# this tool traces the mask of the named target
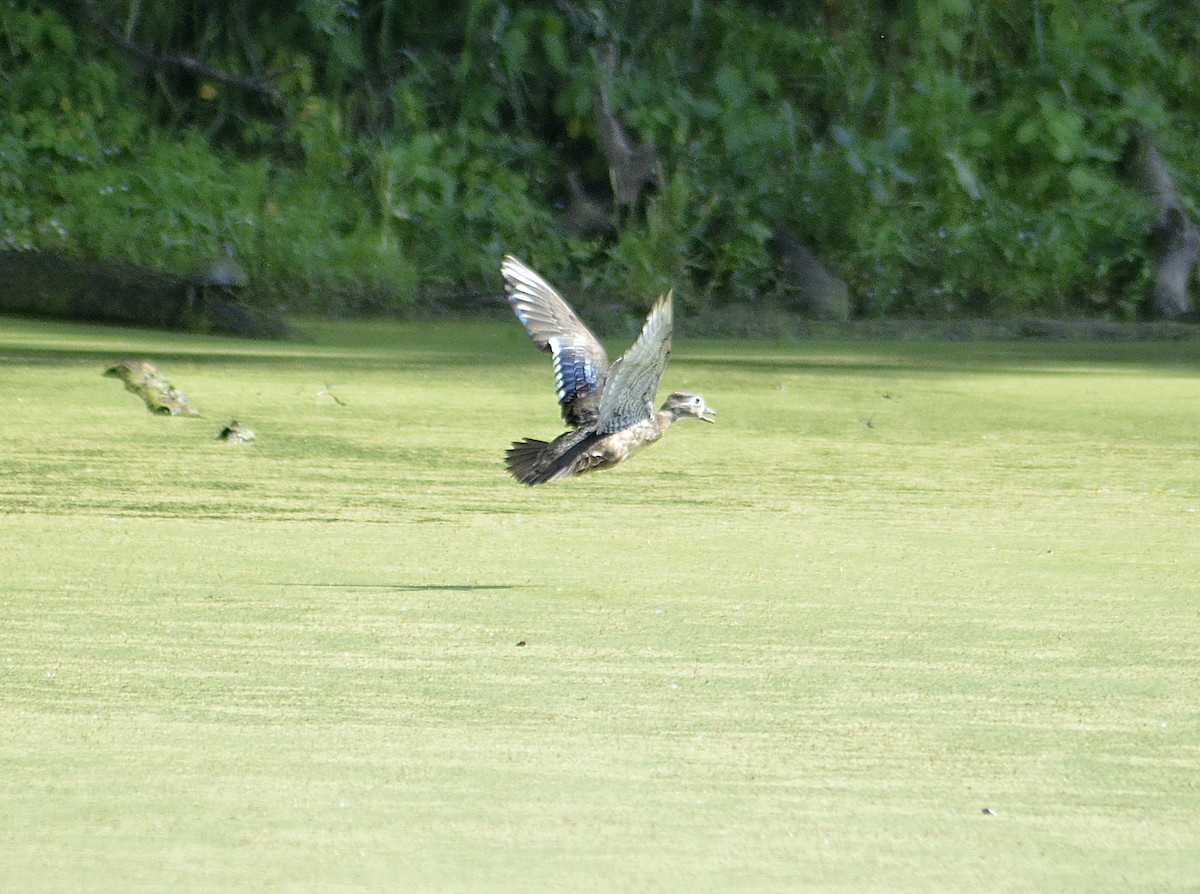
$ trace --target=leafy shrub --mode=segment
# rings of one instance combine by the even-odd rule
[[[1059,0],[1043,3],[859,0],[779,10],[744,0],[528,4],[484,0],[448,7],[397,1],[304,0],[292,17],[240,0],[223,4],[96,2],[135,41],[164,53],[190,54],[243,80],[241,86],[177,69],[144,70],[85,22],[28,0],[0,9],[0,106],[10,124],[0,141],[0,239],[10,247],[52,247],[184,270],[233,243],[262,300],[307,310],[404,309],[419,298],[468,307],[499,291],[496,263],[513,250],[553,275],[580,283],[597,308],[619,303],[632,319],[669,286],[692,313],[758,304],[786,290],[768,246],[776,233],[794,233],[847,282],[860,315],[1086,314],[1124,319],[1141,314],[1152,268],[1151,207],[1129,184],[1121,153],[1139,128],[1154,133],[1187,201],[1197,182],[1195,105],[1200,99],[1200,22],[1181,6],[1152,0],[1113,6],[1100,0]],[[602,183],[607,173],[592,106],[611,49],[613,106],[632,139],[655,145],[660,180],[609,234],[582,238],[566,233],[561,213],[568,170]]]

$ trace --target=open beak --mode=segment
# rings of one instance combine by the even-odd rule
[[[698,418],[702,421],[707,422],[714,425],[716,421],[714,417],[716,412],[706,404],[703,409],[700,416]]]

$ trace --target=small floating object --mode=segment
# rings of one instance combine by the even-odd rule
[[[218,440],[223,440],[227,442],[237,444],[248,443],[254,441],[256,436],[254,432],[246,426],[235,420],[227,426],[223,428],[218,436]]]
[[[318,397],[327,396],[333,400],[336,405],[344,407],[348,406],[347,402],[334,393],[335,386],[326,383],[325,388],[315,394]]]
[[[153,364],[145,360],[127,359],[106,370],[104,375],[121,379],[127,389],[141,397],[150,411],[160,415],[201,416],[200,412],[190,405],[182,391],[170,384],[161,374]]]

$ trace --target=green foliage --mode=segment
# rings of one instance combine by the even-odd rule
[[[1164,0],[1111,4],[1096,0],[1022,4],[936,0],[915,4],[860,0],[777,14],[748,2],[532,3],[474,0],[447,9],[403,0],[303,0],[290,17],[241,0],[225,4],[97,2],[93,5],[126,39],[155,53],[193,58],[208,67],[145,66],[81,18],[25,0],[0,9],[0,106],[9,124],[0,142],[0,238],[7,247],[47,246],[185,269],[234,242],[262,300],[316,310],[407,307],[419,294],[446,304],[496,289],[497,257],[512,250],[585,285],[600,306],[616,296],[633,314],[669,286],[691,311],[756,302],[787,289],[768,246],[777,232],[793,233],[848,282],[859,314],[1078,313],[1124,318],[1141,314],[1152,264],[1151,207],[1133,191],[1120,159],[1136,131],[1152,132],[1175,172],[1186,202],[1200,175],[1191,110],[1200,100],[1200,20]],[[592,107],[611,54],[611,102],[631,141],[654,145],[660,180],[607,236],[568,236],[561,215],[569,169],[600,185],[609,176]]]

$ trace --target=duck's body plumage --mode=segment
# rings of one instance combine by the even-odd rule
[[[563,418],[572,428],[550,443],[530,438],[514,443],[505,456],[507,469],[519,481],[530,486],[616,465],[637,450],[659,439],[669,426],[685,415],[711,422],[713,412],[698,395],[676,391],[657,412],[652,404],[670,353],[672,325],[672,297],[669,292],[654,305],[635,344],[610,367],[603,347],[570,307],[543,278],[512,256],[506,256],[502,265],[510,305],[538,348],[553,355],[557,393]]]

